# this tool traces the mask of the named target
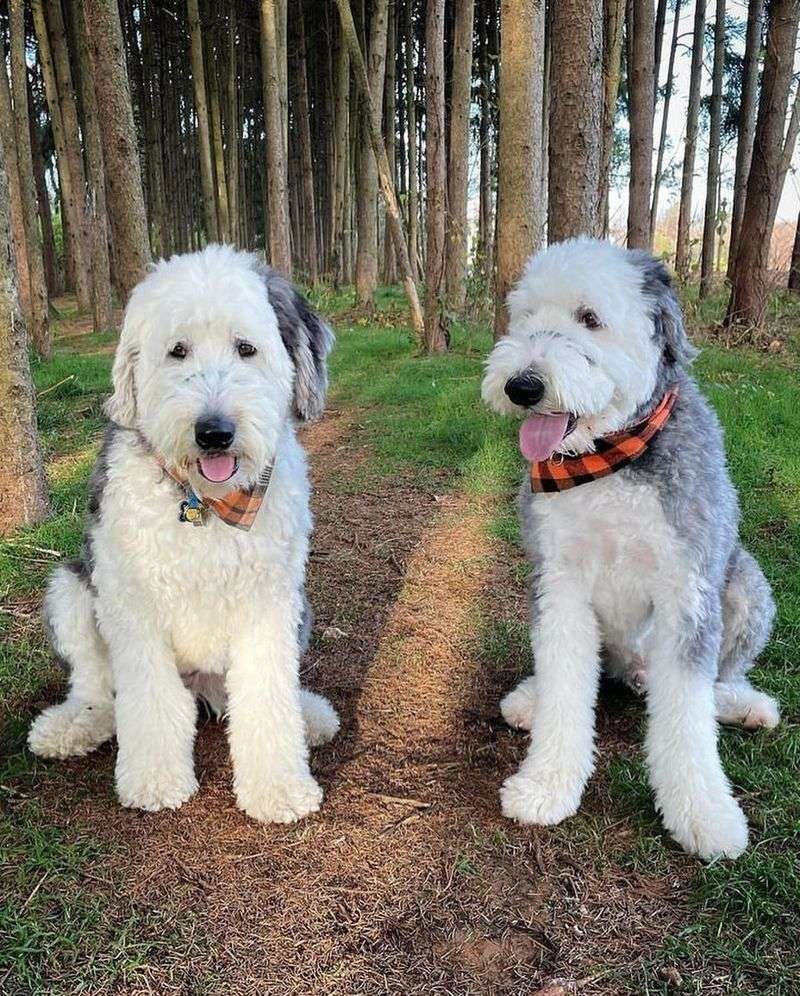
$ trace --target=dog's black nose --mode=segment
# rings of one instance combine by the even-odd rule
[[[205,450],[224,450],[230,447],[235,435],[235,424],[227,418],[214,416],[200,419],[195,423],[195,438],[199,447]]]
[[[543,398],[545,391],[545,384],[542,379],[533,373],[529,371],[507,379],[504,389],[506,394],[513,404],[523,407],[531,407],[538,403]]]

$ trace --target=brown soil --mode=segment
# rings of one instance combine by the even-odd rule
[[[44,766],[35,788],[52,820],[72,833],[90,833],[109,847],[83,885],[102,896],[109,919],[121,923],[131,914],[166,917],[182,938],[175,953],[167,946],[113,992],[272,994],[305,996],[515,994],[552,986],[552,992],[617,993],[611,974],[652,951],[680,917],[685,863],[673,853],[661,874],[644,875],[623,859],[637,832],[636,808],[610,798],[600,776],[586,796],[586,816],[555,830],[522,829],[500,817],[497,789],[521,758],[526,741],[500,723],[495,704],[516,678],[512,660],[502,672],[483,661],[477,634],[484,619],[525,619],[517,551],[486,537],[487,504],[449,490],[425,491],[401,480],[358,491],[341,485],[364,455],[352,441],[353,423],[345,413],[333,413],[306,434],[315,480],[316,533],[308,578],[317,615],[316,637],[305,666],[307,682],[331,697],[342,715],[342,731],[332,744],[313,753],[313,767],[327,793],[321,813],[293,827],[261,826],[235,808],[224,729],[213,721],[203,725],[196,744],[200,793],[179,811],[152,815],[121,810],[112,796],[113,747],[64,766]],[[624,696],[601,706],[599,735],[605,761],[633,748],[637,708]]]

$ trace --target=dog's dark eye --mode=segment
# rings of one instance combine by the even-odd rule
[[[577,318],[578,322],[583,325],[588,329],[593,330],[600,328],[602,324],[597,315],[591,310],[586,308],[582,308],[578,310]]]
[[[185,343],[177,342],[169,351],[169,356],[178,359],[185,359],[188,354],[188,349]]]
[[[245,358],[251,357],[255,355],[257,351],[253,345],[245,341],[237,341],[236,348],[240,357]]]

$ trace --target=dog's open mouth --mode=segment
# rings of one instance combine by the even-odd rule
[[[212,455],[204,455],[197,460],[197,465],[200,475],[207,480],[214,483],[222,483],[230,479],[235,473],[238,466],[236,458],[230,454],[223,453]]]
[[[519,433],[519,443],[522,454],[530,462],[538,462],[550,458],[564,438],[574,429],[577,419],[574,414],[567,412],[559,413],[531,415],[522,423]]]

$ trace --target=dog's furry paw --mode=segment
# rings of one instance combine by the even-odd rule
[[[533,777],[518,773],[505,780],[500,792],[502,812],[504,816],[524,824],[554,825],[575,814],[579,808],[582,792],[582,786],[576,787],[573,781],[556,776],[546,777]]]
[[[715,801],[708,798],[701,802],[680,806],[680,819],[671,819],[662,811],[666,828],[684,850],[706,861],[722,858],[738,858],[745,850],[748,843],[748,827],[746,817],[734,797],[724,795]]]
[[[184,771],[176,771],[173,767],[156,764],[133,768],[118,760],[116,772],[116,787],[119,800],[122,806],[153,812],[165,809],[177,809],[195,794],[198,788],[198,783],[191,767]]]
[[[308,774],[290,780],[267,782],[260,786],[246,787],[239,784],[235,787],[238,806],[249,816],[261,822],[278,823],[293,823],[319,810],[323,796],[322,789],[312,776]]]
[[[532,725],[534,698],[533,689],[533,678],[529,677],[520,682],[517,686],[502,699],[499,706],[502,717],[509,726],[519,729],[530,730]]]
[[[44,710],[32,723],[28,736],[28,744],[32,752],[41,757],[62,759],[73,756],[82,756],[92,751],[113,736],[115,731],[113,705],[95,705],[79,701],[68,700]]]
[[[304,688],[301,692],[301,707],[309,746],[314,747],[328,743],[334,738],[341,726],[337,712],[328,700],[319,694]]]
[[[767,694],[759,692],[748,711],[742,720],[742,726],[746,729],[772,729],[778,726],[780,722],[780,711],[777,702]]]

